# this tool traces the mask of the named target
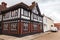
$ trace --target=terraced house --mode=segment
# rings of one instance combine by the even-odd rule
[[[35,33],[39,33],[43,32],[43,26],[42,28],[43,24],[43,17],[40,12],[38,5],[36,2],[34,2],[29,6],[25,4],[22,2],[20,3],[19,3],[15,5],[5,9],[1,11],[0,16],[2,15],[2,19],[1,24],[2,30],[1,30],[3,34],[15,34],[19,35],[28,34]]]

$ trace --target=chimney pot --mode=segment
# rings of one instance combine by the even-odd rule
[[[0,3],[3,5],[3,4],[6,5],[8,4],[4,2]]]
[[[31,3],[33,4],[37,3],[35,2],[35,1]]]
[[[1,5],[3,8],[3,9],[7,8],[7,3],[3,2],[2,1]]]

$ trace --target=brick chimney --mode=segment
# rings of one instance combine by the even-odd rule
[[[36,4],[35,0],[33,3],[32,1],[32,5],[35,5]]]
[[[8,3],[2,2],[0,6],[0,11],[1,11],[7,8],[7,4]]]
[[[2,1],[1,5],[3,8],[3,9],[7,8],[7,3],[3,2]]]

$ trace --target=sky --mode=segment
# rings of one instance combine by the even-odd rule
[[[39,9],[40,7],[41,14],[44,14],[54,20],[55,24],[56,22],[60,23],[60,0],[0,0],[0,4],[2,2],[6,2],[8,7],[9,7],[18,3],[23,2],[28,5],[31,5],[32,2],[35,1],[39,4]]]

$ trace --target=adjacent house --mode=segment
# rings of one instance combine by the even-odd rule
[[[46,32],[51,30],[49,29],[53,26],[54,28],[54,21],[50,18],[44,15],[43,16],[43,31]]]
[[[1,30],[3,34],[15,34],[20,35],[34,33],[39,33],[43,32],[43,26],[42,28],[43,24],[43,17],[40,12],[38,5],[36,2],[33,2],[32,5],[29,6],[25,4],[22,2],[20,3],[19,3],[10,7],[3,10],[1,12],[0,17],[2,14],[2,18],[1,21],[2,19],[1,24],[2,30]]]

